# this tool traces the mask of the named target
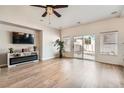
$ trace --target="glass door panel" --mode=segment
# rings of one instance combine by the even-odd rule
[[[77,36],[79,37],[74,37],[74,41],[73,44],[74,42],[73,49],[73,54],[74,58],[81,58],[82,60],[83,56],[83,37],[81,36]]]
[[[64,56],[67,57],[73,57],[72,46],[72,38],[68,37],[64,37],[63,39],[64,43]]]
[[[83,59],[86,59],[95,60],[95,36],[93,35],[86,35],[84,36],[83,37],[84,42],[83,45],[84,49],[83,54]]]

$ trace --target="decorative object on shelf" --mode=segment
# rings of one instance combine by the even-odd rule
[[[22,49],[22,52],[25,52],[25,49]]]
[[[14,49],[13,48],[9,48],[9,53],[13,53],[14,51]]]
[[[37,49],[37,47],[35,46],[33,46],[33,50],[36,51]]]
[[[64,41],[62,41],[58,39],[55,41],[54,47],[55,46],[57,46],[57,50],[59,50],[59,57],[62,58],[63,57],[64,45]]]
[[[14,57],[18,57],[22,55],[18,53],[19,54],[14,54]]]

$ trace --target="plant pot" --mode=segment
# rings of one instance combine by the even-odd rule
[[[59,58],[63,58],[62,50],[60,50],[59,53]]]
[[[13,53],[13,51],[10,51],[10,53]]]

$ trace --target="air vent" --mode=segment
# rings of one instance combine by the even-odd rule
[[[118,13],[118,11],[113,11],[111,14],[113,15]]]

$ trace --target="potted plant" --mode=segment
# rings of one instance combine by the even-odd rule
[[[59,57],[62,58],[63,56],[64,44],[64,42],[58,39],[55,41],[54,47],[55,46],[57,46],[57,50],[59,50]]]
[[[9,48],[9,52],[12,53],[14,52],[14,49],[13,48]]]

